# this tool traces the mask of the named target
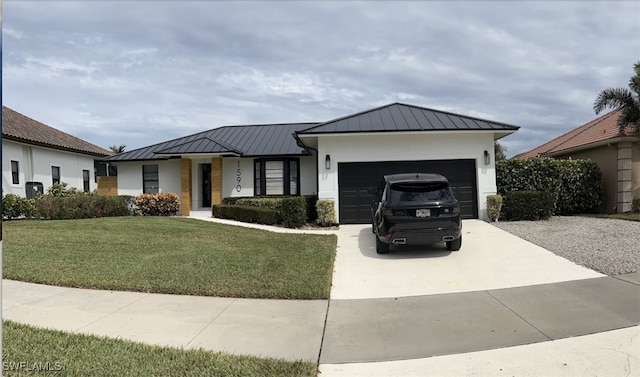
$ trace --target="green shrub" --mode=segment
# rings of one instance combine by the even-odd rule
[[[180,203],[178,195],[174,193],[160,193],[156,194],[141,194],[136,199],[136,205],[139,213],[144,216],[166,216],[175,215],[180,208]]]
[[[556,205],[556,214],[563,215],[568,215],[595,212],[603,201],[603,197],[602,174],[599,166],[594,162],[590,160],[559,160],[557,161],[561,174],[561,187]]]
[[[505,220],[547,220],[554,214],[553,198],[553,194],[548,192],[538,191],[514,191],[506,193],[503,197],[503,205],[501,215]]]
[[[231,205],[221,204],[223,205],[212,205],[212,216],[217,218],[230,219],[245,222],[269,225],[274,225],[281,222],[280,213],[279,211],[273,209],[260,207],[251,206]]]
[[[640,196],[638,197],[634,197],[632,201],[632,206],[631,208],[632,212],[639,213],[640,213]]]
[[[304,197],[306,201],[306,213],[307,215],[306,222],[311,223],[315,222],[317,219],[317,215],[316,204],[318,200],[317,196],[315,195],[306,195]]]
[[[301,196],[293,196],[289,197],[281,198],[280,211],[280,215],[284,226],[288,228],[298,228],[305,224],[307,216],[306,210],[307,202],[305,198]]]
[[[62,182],[51,185],[47,190],[47,193],[44,195],[55,197],[83,196],[88,195],[95,195],[95,193],[86,193],[74,187],[68,187],[68,184],[65,182]]]
[[[545,157],[514,160],[504,160],[496,162],[496,180],[499,194],[503,195],[512,191],[542,191],[551,193],[554,207],[554,213],[560,215],[569,215],[594,211],[602,202],[602,175],[599,167],[595,162],[588,160],[561,160]]]
[[[32,217],[34,213],[34,209],[33,200],[24,198],[14,194],[8,194],[2,198],[2,216],[8,219],[18,218],[23,217]]]
[[[336,218],[334,200],[321,199],[316,202],[317,216],[317,221],[318,225],[325,227],[332,226],[337,223]]]
[[[130,197],[126,196],[100,196],[88,195],[66,196],[58,196],[40,195],[34,202],[34,212],[35,216],[42,219],[55,220],[78,219],[102,217],[126,216],[130,215],[129,206]]]
[[[243,198],[236,200],[235,204],[242,206],[248,206],[264,208],[268,208],[272,209],[279,210],[282,202],[283,197],[246,197],[248,198]]]
[[[487,195],[487,213],[490,219],[497,222],[500,216],[501,208],[502,210],[503,199],[501,195]]]

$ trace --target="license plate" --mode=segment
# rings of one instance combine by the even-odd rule
[[[429,217],[430,215],[430,209],[417,209],[416,212],[416,217]]]

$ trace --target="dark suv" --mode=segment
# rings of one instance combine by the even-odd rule
[[[376,235],[376,249],[378,254],[388,253],[390,245],[419,244],[431,244],[444,241],[448,250],[456,251],[460,249],[462,241],[461,228],[460,207],[451,190],[448,180],[443,175],[433,174],[413,173],[405,174],[386,175],[375,189],[369,191],[374,197],[371,210],[372,215],[373,231]]]

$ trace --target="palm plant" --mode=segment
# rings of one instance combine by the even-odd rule
[[[621,87],[613,88],[608,88],[602,91],[595,100],[593,108],[596,114],[598,114],[605,109],[609,108],[621,111],[618,120],[619,132],[624,133],[630,127],[636,132],[640,131],[640,60],[634,64],[635,75],[631,77],[629,84],[629,89]]]
[[[118,146],[114,145],[113,145],[109,147],[113,153],[118,154],[120,154],[124,152],[126,147],[127,146],[122,144]]]

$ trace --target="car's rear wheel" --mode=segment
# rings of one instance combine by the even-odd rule
[[[390,245],[386,243],[380,241],[376,235],[376,250],[378,254],[384,254],[389,253],[389,251]]]
[[[452,241],[448,241],[446,242],[447,250],[454,251],[456,251],[460,250],[462,242],[462,236],[460,236],[460,237]]]

